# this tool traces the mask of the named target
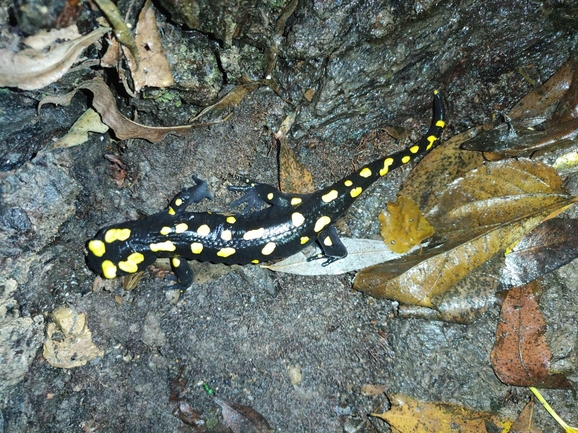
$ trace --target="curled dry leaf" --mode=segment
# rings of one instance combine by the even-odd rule
[[[156,143],[160,141],[170,134],[183,135],[188,134],[192,128],[200,125],[189,125],[169,127],[154,127],[142,125],[132,121],[123,116],[118,109],[113,94],[101,78],[97,78],[82,83],[78,88],[67,94],[62,96],[49,96],[43,99],[39,104],[38,109],[40,110],[43,105],[49,103],[60,105],[69,105],[72,98],[79,89],[88,89],[94,96],[92,103],[95,110],[100,114],[102,121],[114,131],[118,139],[123,140],[131,138],[141,138]]]
[[[533,386],[539,388],[569,388],[570,384],[564,375],[558,374],[551,374],[549,370],[550,366],[551,354],[545,337],[546,323],[540,310],[538,301],[541,289],[537,281],[522,287],[517,287],[510,290],[502,306],[501,314],[496,333],[496,341],[491,354],[491,363],[497,377],[506,384],[516,386]]]
[[[384,297],[427,307],[435,307],[433,302],[466,276],[526,234],[550,214],[572,203],[575,199],[568,195],[562,186],[562,182],[554,170],[543,164],[526,160],[493,162],[467,173],[464,177],[448,185],[436,197],[436,203],[431,203],[432,208],[424,214],[434,228],[442,244],[432,246],[420,253],[406,256],[399,260],[371,267],[358,273],[354,281],[354,287],[376,297]]]
[[[403,196],[399,196],[396,202],[391,202],[387,204],[387,212],[380,213],[378,217],[381,225],[380,232],[385,242],[393,252],[401,254],[408,252],[414,247],[421,244],[421,242],[434,234],[434,230],[422,214],[419,208],[414,201],[409,198]]]
[[[221,406],[225,425],[232,430],[233,433],[272,433],[273,431],[266,419],[260,414],[249,406],[245,406],[225,399],[215,398],[215,403]]]
[[[428,433],[480,433],[500,431],[506,431],[510,424],[508,420],[499,415],[488,412],[475,411],[455,404],[440,402],[423,402],[403,394],[394,394],[389,396],[392,406],[390,410],[381,414],[374,413],[370,416],[378,417],[389,423],[394,433],[413,433],[417,432]]]
[[[508,433],[541,433],[543,432],[536,424],[533,417],[534,413],[534,399],[532,398],[526,405],[518,417],[514,422],[511,427]]]
[[[508,289],[512,287],[524,285],[572,261],[578,257],[578,220],[554,218],[545,221],[520,240],[506,256],[501,279],[502,288]]]
[[[39,89],[59,80],[66,73],[77,60],[83,50],[101,38],[110,29],[101,27],[94,30],[88,34],[76,39],[55,44],[46,52],[33,49],[26,49],[16,53],[7,49],[0,50],[0,87],[17,87],[24,90],[32,90]]]

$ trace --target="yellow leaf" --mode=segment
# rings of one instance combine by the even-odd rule
[[[388,213],[381,213],[378,217],[381,224],[380,232],[386,244],[393,252],[402,254],[407,252],[427,238],[433,235],[434,230],[422,214],[419,208],[412,199],[403,196],[399,196],[396,202],[391,202],[387,204]]]
[[[507,432],[511,424],[509,420],[488,412],[479,412],[454,404],[439,402],[422,402],[406,395],[399,394],[390,396],[392,406],[390,410],[381,414],[370,414],[387,422],[395,433],[437,433],[441,432],[448,433],[482,433],[487,432],[487,425],[493,425],[495,429],[500,429],[503,433]]]

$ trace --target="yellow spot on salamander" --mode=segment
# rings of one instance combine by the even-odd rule
[[[305,236],[304,236],[300,238],[300,243],[303,245],[307,243],[310,239],[309,237]]]
[[[251,261],[251,263],[256,264],[260,263],[259,262],[259,260],[255,259]]]
[[[331,223],[331,219],[327,216],[321,216],[316,222],[314,227],[314,231],[316,232],[320,232],[325,227]]]
[[[171,233],[172,229],[170,227],[166,226],[165,226],[160,230],[160,234],[165,235],[167,235]]]
[[[322,199],[325,203],[328,203],[334,200],[338,197],[338,191],[336,190],[331,190],[331,191],[321,197]]]
[[[359,173],[360,176],[364,178],[367,178],[371,176],[372,174],[371,170],[369,168],[365,167]]]
[[[169,207],[168,212],[169,215],[174,215],[176,214],[175,210],[171,207]]]
[[[232,238],[232,232],[229,230],[224,230],[221,234],[221,239],[223,239],[225,241],[230,241]]]
[[[217,256],[226,258],[232,255],[236,252],[235,248],[226,247],[221,249],[216,253],[217,255]]]
[[[183,202],[182,199],[178,198],[179,199],[176,199],[174,203],[177,207],[181,206]]]
[[[384,160],[383,168],[380,171],[380,176],[383,176],[387,174],[389,170],[389,167],[393,164],[394,160],[393,158],[389,157]]]
[[[429,142],[429,143],[426,148],[426,150],[428,150],[432,147],[434,143],[437,139],[436,137],[432,135],[433,136],[428,136],[427,139]]]
[[[299,227],[300,226],[304,223],[305,219],[303,215],[301,213],[295,212],[291,215],[292,223],[295,227]]]
[[[203,251],[204,245],[198,242],[194,242],[193,244],[192,242],[190,247],[193,254],[199,254]]]
[[[171,252],[176,250],[176,246],[170,241],[164,241],[166,242],[152,243],[148,246],[152,252],[158,252],[160,251]]]
[[[226,221],[230,224],[232,224],[236,222],[236,218],[233,216],[228,216],[226,219]]]
[[[110,279],[116,278],[117,268],[110,260],[104,260],[102,264],[102,268],[103,274],[105,278]]]
[[[275,250],[276,246],[277,245],[273,242],[268,242],[263,248],[261,252],[264,255],[269,255]]]
[[[331,239],[329,236],[324,239],[323,244],[326,246],[332,246],[333,244]]]
[[[358,196],[362,193],[362,188],[360,187],[355,187],[357,188],[354,188],[350,191],[350,195],[353,199],[354,198]]]
[[[411,159],[411,157],[407,155],[401,158],[402,163],[404,163],[404,164],[410,161]]]
[[[262,237],[264,233],[264,228],[257,228],[259,229],[250,230],[245,233],[244,232],[243,239],[246,240],[251,240],[258,239]]]
[[[88,249],[97,257],[101,257],[105,254],[106,250],[105,244],[102,241],[98,240],[91,240],[88,245]]]
[[[445,122],[442,120],[438,120],[435,125],[436,126],[442,128],[446,127],[445,126]]]
[[[270,200],[272,200],[274,198],[274,194],[272,193],[268,193],[267,195],[267,199]]]
[[[188,230],[188,225],[185,223],[180,223],[175,226],[175,229],[176,233],[182,233]]]
[[[199,226],[197,230],[197,234],[200,236],[206,236],[210,233],[210,229],[208,225],[204,224],[200,226]]]
[[[135,252],[128,256],[127,261],[120,261],[118,264],[118,268],[125,272],[130,273],[136,273],[138,270],[138,264],[144,261],[144,257],[142,253]]]
[[[119,241],[124,241],[130,237],[131,231],[130,229],[114,228],[108,230],[107,231],[104,236],[104,239],[106,243],[111,243],[118,240]]]
[[[417,145],[415,145],[409,148],[409,149],[411,153],[415,154],[419,152],[419,146]]]
[[[293,197],[291,200],[291,205],[295,206],[300,204],[302,203],[302,199],[298,197]]]
[[[173,267],[177,268],[179,267],[181,262],[180,263],[180,259],[175,257],[176,258],[172,258],[171,262]]]
[[[345,180],[344,183],[345,186],[349,187],[353,185],[353,182],[350,180]]]

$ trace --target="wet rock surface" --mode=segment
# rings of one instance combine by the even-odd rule
[[[394,304],[351,291],[351,276],[302,277],[228,268],[224,272],[197,267],[198,281],[179,301],[163,289],[168,283],[147,272],[133,291],[124,291],[121,280],[99,286],[84,263],[84,242],[103,226],[156,213],[195,175],[207,180],[215,199],[198,204],[198,210],[225,211],[236,196],[226,189],[240,173],[276,185],[278,169],[272,136],[288,113],[300,108],[289,139],[301,161],[311,170],[316,187],[327,185],[362,163],[397,149],[361,142],[362,136],[386,126],[402,126],[423,131],[428,123],[432,89],[439,89],[448,105],[448,135],[488,122],[554,73],[572,53],[577,42],[575,10],[568,2],[482,4],[471,0],[440,2],[300,2],[278,39],[277,64],[273,74],[290,105],[266,87],[247,95],[227,121],[196,129],[187,137],[169,137],[155,145],[142,140],[117,141],[110,135],[92,135],[84,145],[38,155],[47,142],[63,134],[86,105],[86,98],[78,94],[70,107],[45,106],[37,117],[34,103],[57,86],[34,93],[0,89],[0,141],[11,145],[2,155],[0,218],[2,278],[6,281],[0,318],[3,358],[13,362],[0,372],[1,408],[4,432],[75,431],[92,428],[99,431],[193,431],[171,414],[170,385],[182,366],[189,383],[187,399],[211,423],[219,419],[219,409],[199,384],[206,383],[220,397],[254,407],[279,432],[348,432],[365,421],[367,413],[383,408],[384,396],[370,397],[359,393],[364,384],[385,385],[387,392],[405,392],[421,399],[450,401],[476,408],[517,414],[527,399],[527,390],[508,387],[496,380],[489,363],[499,309],[497,305],[471,326],[392,317]],[[285,4],[264,5],[264,12],[242,16],[250,25],[237,28],[234,14],[215,17],[212,28],[195,27],[167,3],[159,4],[159,22],[167,22],[162,42],[172,65],[190,65],[196,74],[184,70],[174,89],[131,100],[112,79],[121,111],[142,123],[161,125],[182,124],[246,76],[257,80],[266,62],[265,51],[273,36],[275,22]],[[105,352],[81,368],[61,369],[50,366],[42,356],[44,316],[64,304],[85,315],[94,344]],[[578,305],[576,266],[573,262],[544,282],[544,303],[556,367],[575,375],[577,345],[575,316],[566,305]],[[399,170],[365,194],[345,218],[345,230],[361,238],[377,234],[377,212],[393,197],[407,170]],[[578,424],[576,401],[570,391],[548,391],[547,398],[570,424]],[[127,166],[127,181],[119,187],[112,175],[107,153],[117,154]],[[58,86],[59,93],[69,91],[83,76],[77,72]],[[366,422],[359,431],[387,431],[380,421]],[[554,432],[553,422],[538,408],[539,425]],[[25,20],[28,33],[43,20]],[[293,380],[297,365],[302,378]],[[0,0],[0,8],[13,7]]]

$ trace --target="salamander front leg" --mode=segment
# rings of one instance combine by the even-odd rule
[[[325,267],[338,260],[346,257],[348,253],[346,247],[339,238],[336,230],[334,226],[330,226],[329,228],[321,233],[318,238],[318,242],[323,252],[307,259],[309,261],[321,259],[328,259],[321,265]]]
[[[179,298],[188,288],[192,287],[193,281],[193,272],[190,267],[188,263],[185,259],[178,257],[173,257],[170,261],[172,269],[174,273],[177,282],[173,285],[166,288],[169,290],[179,290],[180,292]]]
[[[212,200],[213,197],[208,190],[207,182],[195,176],[191,177],[195,181],[196,185],[182,190],[172,200],[169,206],[168,211],[170,215],[177,215],[183,213],[190,204],[201,202],[204,198]]]
[[[229,186],[228,189],[232,191],[246,193],[241,197],[229,204],[233,207],[246,204],[244,211],[247,212],[258,210],[266,204],[285,207],[300,205],[308,195],[304,194],[291,194],[283,193],[276,188],[268,184],[255,182],[248,179],[244,179],[246,185],[234,186]]]

